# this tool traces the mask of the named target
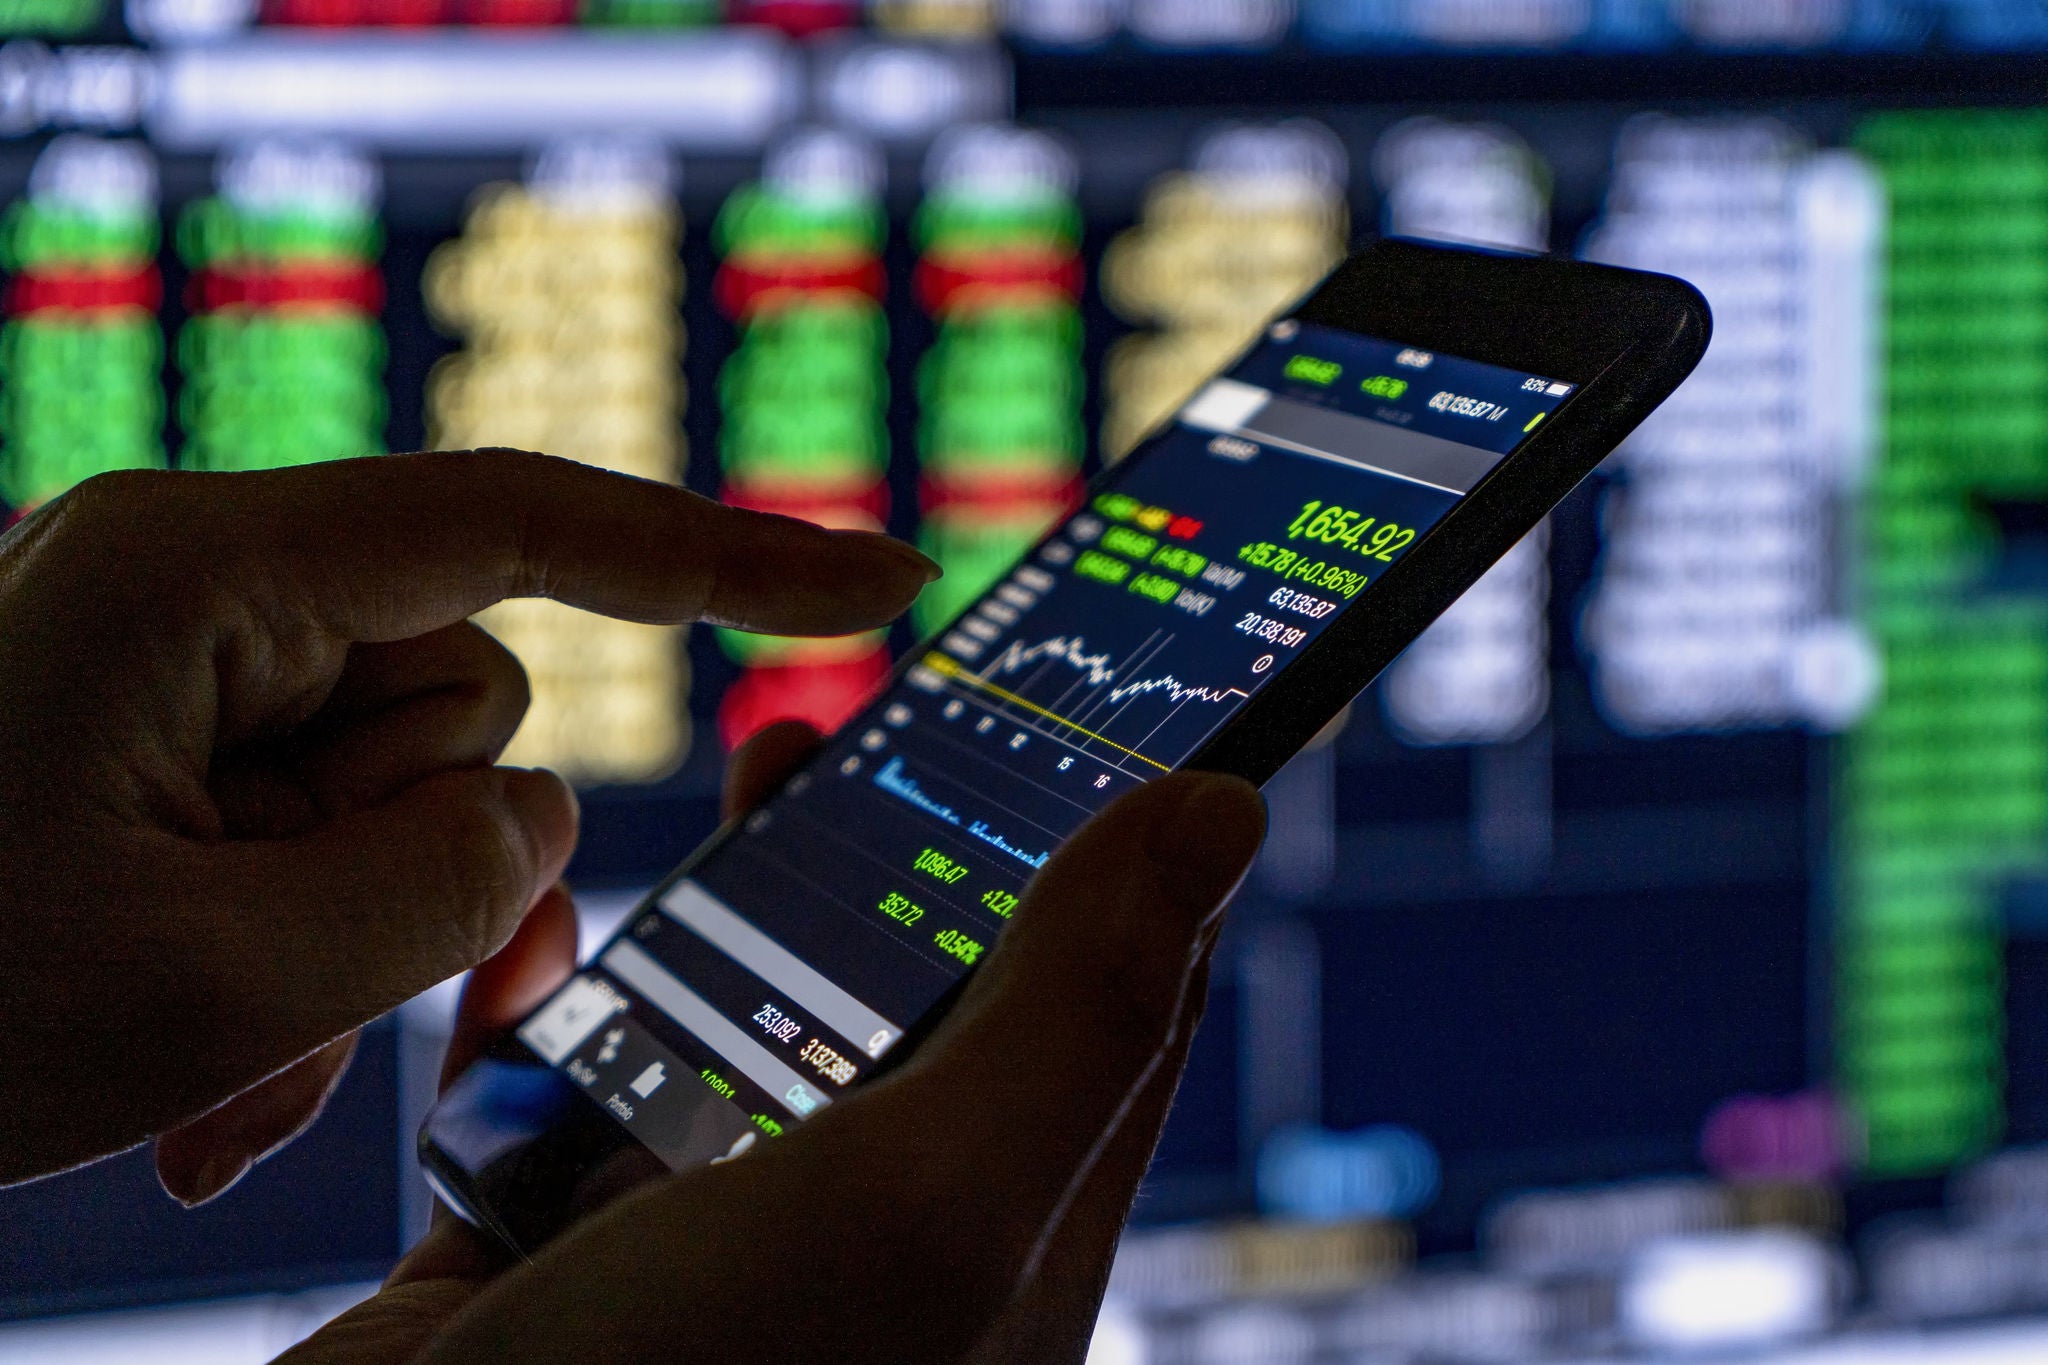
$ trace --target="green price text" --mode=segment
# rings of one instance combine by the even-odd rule
[[[1310,500],[1290,524],[1287,533],[1289,539],[1305,539],[1353,550],[1364,556],[1387,562],[1414,540],[1416,533],[1412,528],[1407,528],[1331,504],[1327,505],[1318,500]]]
[[[884,914],[907,925],[916,924],[924,914],[923,908],[897,892],[889,892],[880,901],[877,908]]]
[[[982,944],[957,930],[949,929],[941,931],[935,936],[934,943],[942,951],[969,965],[976,963],[984,948]]]
[[[914,870],[926,874],[947,885],[954,885],[970,872],[967,866],[932,848],[924,848],[913,861]]]

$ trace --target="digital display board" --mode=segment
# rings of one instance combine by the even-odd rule
[[[1103,1346],[1227,1363],[1259,1322],[1316,1358],[1443,1359],[1740,1349],[1976,1321],[2011,1332],[2048,1305],[2036,1219],[2048,1131],[2048,596],[2040,504],[2048,495],[2048,120],[2033,105],[2048,21],[2029,3],[1181,3],[556,0],[55,0],[10,11],[0,61],[0,496],[17,513],[106,468],[257,468],[436,445],[540,447],[749,505],[914,538],[949,571],[894,631],[823,643],[620,625],[531,602],[483,618],[527,663],[535,699],[512,759],[560,767],[582,787],[587,832],[571,879],[617,912],[712,830],[723,755],[772,717],[846,718],[908,648],[986,668],[924,638],[1003,577],[1098,468],[1128,452],[1371,230],[1565,253],[1684,275],[1709,296],[1718,330],[1701,369],[1593,478],[1420,639],[1339,727],[1269,785],[1274,831],[1221,950],[1212,1006],[1114,1286]],[[446,1005],[423,1001],[369,1047],[312,1148],[256,1171],[202,1227],[156,1209],[138,1157],[1,1194],[0,1310],[21,1317],[371,1277],[421,1225],[424,1196],[402,1154],[429,1087]],[[1720,1274],[1780,1287],[1778,1318],[1690,1313]],[[1312,354],[1258,384],[1308,393],[1326,359],[1400,405],[1403,371]],[[1050,632],[982,644],[1068,670],[1093,653]],[[979,945],[910,890],[966,858],[941,841],[890,890]],[[1279,556],[1332,503],[1308,488],[1261,539]],[[953,803],[905,757],[877,798]],[[1426,1323],[1538,1323],[1503,1346]],[[1125,548],[1172,536],[1087,508]],[[1087,550],[1179,586],[1200,585],[1097,541]],[[1009,672],[986,682],[1066,716]],[[1232,566],[1249,541],[1187,551]],[[1135,504],[1191,516],[1160,489]]]

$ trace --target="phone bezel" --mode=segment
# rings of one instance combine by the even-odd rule
[[[1693,286],[1672,277],[1561,259],[1383,239],[1351,257],[1290,316],[1458,357],[1572,382],[1579,386],[1554,415],[1497,466],[1372,585],[1373,611],[1342,613],[1183,766],[1236,774],[1261,785],[1358,696],[1415,638],[1589,474],[1689,374],[1705,350],[1713,326],[1706,301]]]
[[[1361,693],[1412,640],[1559,502],[1688,375],[1708,345],[1712,316],[1697,289],[1675,278],[1555,258],[1388,239],[1375,240],[1356,252],[1287,316],[1389,341],[1574,383],[1578,388],[1556,411],[1374,582],[1371,612],[1343,612],[1182,766],[1234,774],[1262,784]],[[459,1212],[525,1254],[570,1218],[567,1172],[559,1189],[547,1188],[546,1132],[528,1144],[542,1158],[523,1167],[537,1174],[487,1197],[472,1173],[433,1140],[438,1104],[419,1134],[420,1159],[432,1186]],[[912,1026],[868,1080],[909,1056],[949,1010],[958,987]],[[695,850],[654,891],[657,896],[717,852],[735,826],[730,821]],[[545,1065],[508,1031],[485,1054],[498,1060]],[[885,695],[924,651],[909,650],[874,695]],[[1100,492],[1131,466],[1129,461],[1096,474],[1084,497]],[[640,1146],[636,1137],[606,1117],[617,1138],[601,1156]],[[563,1082],[592,1111],[597,1104]],[[594,1133],[585,1126],[576,1135],[586,1145]]]

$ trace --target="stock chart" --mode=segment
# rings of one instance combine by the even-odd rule
[[[1056,848],[1116,796],[1185,764],[1260,689],[1276,681],[1350,601],[1369,614],[1380,600],[1364,593],[1578,386],[1288,319],[1274,323],[1245,358],[1203,388],[1079,507],[973,600],[804,770],[717,842],[519,1032],[532,1049],[649,1147],[680,1165],[786,1129],[830,1103],[841,1088],[919,1027],[998,937]],[[651,1065],[656,1076],[696,1074],[706,1087],[628,1084],[629,1100],[610,1082]]]
[[[922,822],[859,910],[949,981],[992,945],[1018,887],[1094,798],[1063,806],[1060,782],[1127,784],[1172,761],[1334,602],[1381,529],[1419,516],[1306,483],[1240,535],[1169,486],[1082,506],[1082,481],[1125,455],[1369,232],[1565,253],[1686,276],[1709,296],[1717,336],[1696,376],[1268,788],[1274,832],[1229,927],[1190,1072],[1119,1262],[1097,1347],[1105,1361],[1263,1362],[1650,1359],[1709,1349],[1748,1359],[2033,1357],[2048,1350],[2048,572],[2048,119],[2034,105],[2048,18],[2020,0],[1518,2],[695,0],[47,0],[0,15],[0,499],[12,517],[109,468],[251,469],[433,446],[536,447],[751,506],[913,538],[948,571],[895,630],[825,642],[618,624],[526,601],[484,615],[527,666],[535,699],[512,758],[562,769],[582,788],[586,835],[571,877],[606,927],[713,828],[724,754],[776,716],[836,725],[913,649],[933,739],[884,721],[843,735],[862,796]],[[430,1089],[447,1006],[425,999],[376,1027],[322,1125],[214,1209],[177,1213],[135,1157],[1,1195],[1,1356],[54,1313],[273,1293],[272,1341],[379,1273],[423,1224],[426,1200],[402,1154]],[[1025,569],[1129,603],[1143,627],[1111,641],[1064,622]],[[983,747],[1050,790],[993,805],[919,745]],[[1063,563],[1013,561],[1077,508],[1092,533]],[[986,591],[1016,622],[943,628]]]

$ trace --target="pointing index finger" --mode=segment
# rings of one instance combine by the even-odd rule
[[[900,613],[938,569],[912,548],[878,534],[828,530],[791,518],[731,508],[676,487],[529,452],[480,450],[393,455],[253,474],[189,476],[195,479],[238,479],[236,516],[221,529],[236,541],[227,563],[253,555],[273,581],[338,635],[358,641],[401,639],[444,627],[506,597],[543,596],[620,619],[659,623],[698,621],[799,636],[845,634],[882,625]]]

